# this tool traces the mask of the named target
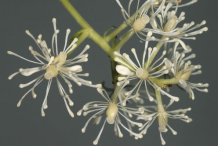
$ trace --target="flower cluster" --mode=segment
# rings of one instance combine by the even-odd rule
[[[87,73],[82,73],[82,65],[74,65],[76,64],[88,61],[88,54],[84,54],[90,47],[88,44],[84,49],[79,55],[74,58],[70,59],[67,58],[67,54],[72,51],[77,47],[76,43],[78,40],[76,37],[67,48],[67,41],[71,30],[69,29],[66,30],[66,37],[64,46],[62,51],[58,52],[57,37],[59,31],[56,26],[56,20],[55,18],[52,20],[54,28],[54,33],[52,39],[52,49],[48,48],[46,41],[42,39],[42,35],[40,34],[37,39],[26,29],[26,34],[34,40],[38,47],[40,52],[35,51],[32,46],[28,47],[30,52],[37,61],[34,61],[27,59],[13,52],[9,51],[8,52],[9,55],[13,55],[20,58],[24,60],[38,65],[40,67],[27,68],[25,69],[21,68],[16,72],[9,76],[8,80],[10,80],[17,75],[20,74],[24,76],[30,76],[40,71],[44,71],[44,73],[35,79],[27,83],[18,85],[20,88],[24,88],[34,84],[24,95],[18,102],[17,106],[20,107],[22,101],[31,91],[33,99],[34,98],[38,97],[34,91],[37,86],[44,80],[48,80],[48,84],[46,89],[46,93],[41,109],[41,114],[43,117],[45,116],[44,109],[47,109],[48,107],[47,101],[48,95],[51,85],[53,79],[56,79],[58,90],[63,98],[67,109],[70,115],[74,118],[74,115],[69,106],[73,106],[74,104],[65,90],[59,80],[58,75],[65,81],[69,88],[69,93],[72,94],[73,92],[72,85],[70,81],[74,81],[78,86],[84,85],[96,88],[101,88],[101,84],[93,85],[91,81],[84,80],[80,77],[86,77],[90,75]]]
[[[48,48],[46,41],[42,40],[42,35],[40,34],[37,39],[28,31],[25,32],[34,40],[38,47],[40,52],[34,50],[32,46],[29,47],[30,52],[37,61],[32,61],[8,50],[8,55],[13,55],[31,63],[38,65],[37,67],[23,69],[23,68],[9,76],[9,80],[19,74],[26,76],[30,76],[41,71],[44,72],[40,76],[25,84],[20,84],[20,89],[34,84],[24,95],[17,104],[19,108],[24,98],[31,92],[33,97],[36,98],[35,88],[44,80],[48,81],[46,93],[41,109],[41,115],[45,116],[44,110],[48,108],[47,99],[53,79],[57,81],[58,90],[63,98],[67,109],[70,115],[74,118],[74,115],[70,108],[74,104],[60,82],[59,78],[62,78],[68,86],[70,95],[73,93],[72,84],[73,80],[78,86],[85,85],[91,87],[96,88],[98,93],[107,101],[92,101],[85,104],[77,113],[78,116],[92,114],[82,129],[82,133],[86,132],[87,127],[92,119],[95,125],[99,125],[103,121],[102,127],[97,137],[93,142],[94,146],[98,144],[106,123],[114,125],[114,131],[116,136],[123,137],[121,129],[125,130],[136,139],[141,139],[147,132],[150,126],[157,120],[162,145],[167,144],[161,135],[169,130],[175,135],[178,133],[169,125],[170,119],[178,119],[187,123],[193,121],[185,114],[192,108],[181,109],[169,111],[168,108],[175,102],[179,102],[180,98],[179,95],[171,95],[169,88],[174,85],[177,85],[186,91],[191,99],[195,100],[194,89],[207,93],[209,84],[197,83],[191,83],[190,78],[194,75],[202,74],[201,65],[192,65],[191,59],[196,58],[195,54],[187,55],[193,50],[183,41],[189,39],[195,40],[195,36],[208,30],[208,27],[201,27],[206,24],[205,20],[195,26],[194,22],[182,24],[182,22],[185,18],[185,13],[181,12],[178,16],[178,8],[191,5],[198,0],[191,0],[185,4],[180,0],[145,0],[142,4],[137,0],[137,7],[135,12],[131,17],[131,6],[134,1],[129,0],[128,10],[125,10],[120,0],[116,0],[121,9],[125,21],[124,25],[132,27],[128,32],[128,39],[135,33],[144,44],[143,50],[132,48],[131,50],[132,54],[121,53],[121,49],[117,50],[112,48],[111,51],[106,51],[110,57],[112,63],[114,63],[112,67],[114,80],[115,80],[113,92],[110,97],[108,91],[102,88],[101,84],[93,85],[91,81],[84,80],[82,77],[88,77],[89,73],[82,73],[82,66],[77,64],[88,61],[88,54],[85,53],[90,47],[88,44],[81,53],[73,58],[68,57],[76,49],[80,38],[75,38],[75,36],[79,36],[77,32],[68,46],[68,38],[71,30],[67,28],[64,47],[59,53],[58,48],[57,36],[59,32],[56,25],[56,19],[52,20],[54,28],[54,33],[52,39],[52,48]],[[156,47],[150,47],[149,41],[158,41]],[[169,102],[167,105],[163,104],[162,97],[168,97]],[[102,39],[97,35],[95,41],[99,40],[103,41],[107,39]],[[100,46],[106,44],[109,46],[108,42],[99,42]],[[135,130],[134,126],[138,126],[140,128]],[[159,56],[157,52],[162,52]],[[152,101],[153,105],[149,105]],[[175,47],[171,48],[172,44]],[[163,50],[160,49],[164,46]]]

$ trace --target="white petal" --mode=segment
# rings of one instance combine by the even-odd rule
[[[187,84],[185,80],[181,79],[180,78],[179,82],[185,89],[187,86]]]
[[[36,67],[36,68],[22,69],[20,69],[21,74],[24,76],[29,76],[39,71],[41,71],[42,68],[40,67]]]
[[[121,65],[117,65],[116,68],[116,70],[119,74],[124,75],[128,75],[132,72],[126,67]]]
[[[82,66],[80,65],[74,65],[76,66],[68,67],[67,68],[67,69],[74,72],[78,72],[82,71]]]

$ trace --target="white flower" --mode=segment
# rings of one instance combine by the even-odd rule
[[[120,7],[124,18],[127,24],[131,26],[132,29],[129,31],[135,32],[141,40],[145,41],[148,40],[158,41],[171,42],[179,41],[181,44],[185,44],[180,40],[185,39],[195,39],[195,35],[203,33],[203,32],[208,30],[208,28],[206,27],[199,29],[201,26],[206,24],[205,20],[201,23],[194,26],[194,22],[189,23],[185,23],[182,28],[177,27],[179,23],[185,19],[185,14],[183,11],[178,18],[176,15],[178,7],[189,5],[197,1],[195,0],[194,0],[188,3],[178,6],[180,1],[174,0],[148,0],[140,6],[139,5],[140,1],[138,0],[135,16],[132,19],[131,16],[130,10],[133,0],[130,0],[129,3],[128,11],[125,10],[121,4],[119,0],[116,0]],[[160,35],[164,36],[164,38],[159,38],[151,37],[147,38],[146,32],[150,32],[149,31],[154,33]],[[149,21],[152,27],[153,28],[146,27]],[[171,11],[170,10],[171,8],[175,8],[175,10]],[[151,11],[151,16],[149,16],[149,15]]]
[[[175,100],[175,101],[179,101],[179,98],[171,95],[166,92],[156,85],[152,79],[160,77],[169,72],[167,66],[163,65],[167,59],[161,59],[165,56],[166,52],[167,51],[164,51],[161,57],[150,66],[146,63],[144,62],[150,62],[151,57],[157,50],[157,48],[148,48],[148,41],[146,41],[141,64],[140,63],[136,53],[135,49],[131,50],[135,57],[138,64],[138,65],[135,64],[125,52],[122,56],[119,52],[115,52],[113,53],[117,56],[114,60],[123,65],[118,65],[117,64],[116,69],[119,74],[124,76],[125,77],[120,77],[119,76],[118,81],[117,85],[122,87],[121,88],[125,87],[127,81],[128,82],[137,79],[139,79],[138,83],[137,83],[133,89],[126,93],[127,96],[128,94],[128,98],[125,98],[123,105],[125,105],[126,101],[130,98],[134,97],[135,96],[131,96],[134,91],[136,91],[135,95],[138,95],[139,90],[142,85],[142,83],[144,83],[146,92],[150,100],[151,101],[155,100],[154,99],[150,94],[147,87],[148,85],[146,84],[149,84],[154,88],[162,93]],[[148,59],[146,60],[145,61],[146,52],[148,52]],[[161,60],[162,60],[161,62],[159,65],[155,65]]]
[[[177,9],[170,11],[169,10],[173,5],[172,3],[168,3],[166,7],[162,7],[162,12],[154,17],[152,15],[150,18],[150,23],[152,27],[153,28],[145,28],[141,31],[145,32],[149,32],[150,31],[154,33],[159,35],[164,36],[164,40],[162,39],[156,39],[157,41],[174,42],[178,42],[182,45],[184,49],[187,49],[186,46],[182,40],[185,39],[189,39],[196,40],[195,35],[202,34],[203,32],[208,30],[208,28],[206,27],[200,28],[207,23],[206,22],[204,19],[200,24],[195,25],[195,22],[193,21],[190,23],[185,23],[181,28],[177,26],[182,24],[181,23],[185,18],[185,12],[181,12],[178,18],[176,15],[177,11]]]
[[[189,2],[187,2],[183,4],[182,5],[183,0],[155,0],[159,3],[157,5],[159,6],[162,2],[166,2],[165,3],[166,6],[168,3],[172,3],[174,6],[175,7],[177,8],[180,7],[188,6],[197,2],[199,0],[189,0]]]
[[[147,107],[141,107],[141,110],[144,110],[145,113],[144,114],[139,116],[138,119],[141,119],[146,121],[146,123],[138,130],[141,130],[140,134],[146,134],[148,129],[153,123],[155,120],[157,118],[159,126],[160,137],[161,139],[162,145],[165,145],[166,143],[162,136],[162,132],[166,132],[169,130],[166,128],[169,128],[174,135],[177,135],[177,132],[171,127],[170,127],[168,123],[170,121],[167,119],[178,119],[188,123],[192,121],[193,120],[186,115],[185,116],[186,112],[191,111],[191,108],[175,110],[171,111],[166,111],[170,105],[171,106],[173,104],[174,100],[171,99],[170,103],[162,110],[157,107],[158,106],[149,107],[147,108],[151,108],[151,111],[150,109],[146,109]],[[156,111],[152,111],[152,109],[156,109],[158,110]]]
[[[48,48],[46,42],[42,38],[41,33],[36,40],[33,35],[27,30],[26,33],[28,35],[33,39],[39,48],[41,53],[34,50],[32,46],[29,47],[29,50],[36,60],[34,61],[27,59],[15,53],[8,51],[8,55],[13,55],[22,59],[29,62],[39,65],[39,67],[27,68],[26,69],[20,68],[18,72],[16,72],[9,77],[9,81],[18,74],[25,76],[30,76],[40,71],[44,71],[46,72],[28,83],[24,84],[20,84],[20,88],[23,88],[29,86],[34,83],[33,87],[27,92],[23,96],[18,103],[17,106],[20,107],[22,101],[28,93],[32,92],[33,99],[37,96],[33,90],[45,79],[49,81],[47,86],[46,93],[41,109],[41,115],[45,117],[44,109],[48,109],[47,101],[48,95],[51,85],[53,78],[56,78],[57,83],[60,94],[63,98],[67,109],[70,115],[74,117],[73,113],[70,109],[68,105],[73,106],[74,103],[71,100],[63,87],[58,78],[58,74],[66,82],[69,88],[69,92],[72,94],[73,93],[72,86],[70,79],[76,83],[80,86],[85,85],[92,87],[98,87],[101,85],[92,85],[92,83],[79,77],[88,76],[90,75],[87,73],[83,74],[79,73],[82,71],[82,66],[78,65],[74,65],[77,63],[86,62],[88,61],[88,54],[83,54],[90,48],[88,44],[84,49],[79,55],[72,59],[67,59],[67,54],[75,49],[77,45],[75,44],[78,40],[76,37],[71,44],[67,48],[67,42],[70,31],[70,29],[67,29],[66,34],[65,44],[63,50],[60,52],[58,52],[57,35],[59,31],[56,27],[56,21],[55,17],[53,20],[54,30],[54,34],[52,38],[52,49]],[[67,102],[68,99],[68,104]]]
[[[128,11],[125,10],[119,0],[116,0],[116,1],[120,7],[124,18],[126,23],[130,26],[131,26],[131,31],[130,29],[131,34],[130,35],[133,33],[136,33],[139,38],[143,40],[151,40],[156,38],[150,37],[145,39],[139,35],[146,36],[146,34],[143,34],[142,31],[146,26],[149,23],[150,19],[147,13],[148,13],[150,8],[153,4],[157,4],[158,3],[154,0],[148,0],[140,6],[139,5],[139,0],[138,0],[136,12],[134,17],[131,17],[131,10],[130,10],[133,0],[130,0],[129,3]],[[159,13],[159,11],[162,9],[158,9],[152,16],[154,16]]]
[[[82,113],[82,111],[84,116],[85,116],[90,113],[95,112],[88,120],[82,130],[83,134],[85,132],[88,125],[91,120],[94,119],[94,123],[98,125],[103,118],[103,116],[107,115],[106,116],[103,125],[97,137],[93,142],[94,145],[97,145],[101,135],[105,126],[106,122],[109,124],[114,124],[114,130],[116,134],[118,134],[119,137],[123,137],[123,135],[120,129],[120,125],[122,127],[131,134],[135,136],[136,139],[141,138],[142,138],[142,135],[133,132],[129,125],[129,123],[133,125],[138,125],[136,126],[141,127],[142,125],[142,123],[135,122],[129,119],[126,114],[128,114],[129,117],[133,117],[131,116],[135,115],[137,116],[142,113],[137,109],[124,107],[119,104],[121,103],[114,102],[110,99],[106,91],[102,89],[98,88],[97,91],[103,96],[106,101],[107,102],[99,101],[93,101],[88,103],[84,105],[82,109],[77,112],[77,114],[79,117]],[[128,128],[121,122],[121,118],[125,119],[128,123],[129,128]],[[118,97],[119,91],[118,91],[115,96],[117,99]],[[121,113],[124,112],[125,114]]]
[[[166,61],[166,64],[174,64],[170,71],[170,75],[175,78],[179,79],[179,86],[180,86],[189,93],[189,97],[193,99],[193,100],[195,99],[195,95],[194,94],[193,89],[195,89],[202,92],[206,92],[207,94],[208,90],[209,89],[205,88],[209,86],[209,84],[197,83],[192,83],[188,81],[191,76],[193,75],[197,75],[202,73],[201,69],[201,65],[192,65],[190,59],[194,58],[197,56],[194,54],[192,54],[186,57],[185,53],[180,53],[177,51],[178,52],[174,52],[174,54],[170,60]]]

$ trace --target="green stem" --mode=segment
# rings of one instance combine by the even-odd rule
[[[80,26],[84,29],[90,30],[89,31],[89,38],[90,38],[97,44],[109,55],[113,58],[113,53],[110,53],[110,49],[111,49],[110,45],[104,40],[104,38],[99,35],[84,19],[71,4],[68,0],[60,0],[60,1],[65,7],[74,18]]]
[[[140,10],[139,10],[130,17],[126,22],[122,24],[110,34],[106,37],[105,38],[106,41],[109,42],[116,36],[121,32],[128,26],[130,25],[127,25],[132,23],[132,19],[133,21],[135,19],[135,15],[137,15],[147,8],[148,5],[146,6]]]
[[[117,74],[116,67],[117,64],[112,57],[111,59],[110,57],[111,63],[112,77],[113,81],[111,82],[114,84],[114,88],[116,86],[118,73]],[[116,45],[117,36],[116,38],[115,36],[112,47],[115,47]]]
[[[177,78],[165,79],[151,78],[152,81],[158,86],[162,88],[166,87],[165,86],[165,85],[174,84],[178,84],[179,80]]]
[[[157,54],[163,45],[164,43],[164,41],[159,41],[157,45],[156,44],[157,51],[155,52],[154,53],[151,57],[148,63],[148,66],[150,66],[154,59]],[[168,37],[164,36],[161,38],[161,40],[166,38]]]
[[[179,83],[179,79],[175,78],[170,78],[172,79],[158,79],[159,82],[163,82],[162,83],[167,85],[172,84],[178,84]]]
[[[86,21],[78,12],[71,4],[68,0],[60,0],[60,1],[65,7],[68,11],[74,18],[81,27],[85,29],[88,28],[92,28]]]
[[[107,36],[105,38],[106,41],[109,42],[116,36],[125,29],[128,25],[125,23],[122,24],[110,34]]]
[[[83,29],[79,31],[74,34],[71,38],[70,42],[71,42],[76,38],[77,38],[84,32],[89,32],[89,29]]]
[[[66,55],[69,57],[73,52],[74,51],[75,51],[78,46],[89,36],[89,32],[83,32],[79,37],[77,43],[76,41],[77,47]],[[69,47],[69,49],[70,49],[70,48]]]
[[[165,110],[163,106],[161,95],[159,91],[155,90],[156,97],[158,108],[158,112],[159,112],[163,113]]]
[[[114,91],[113,95],[111,99],[111,100],[113,103],[117,103],[115,102],[119,99],[117,97],[119,96],[116,96],[120,89],[120,87],[116,85],[115,84]]]
[[[96,31],[92,30],[90,33],[89,38],[90,38],[101,48],[112,58],[114,58],[114,56],[112,52],[111,53],[111,48],[109,44],[104,40],[104,38],[99,35]]]
[[[124,37],[113,49],[113,51],[117,51],[121,48],[122,48],[125,43],[136,33],[129,31]]]

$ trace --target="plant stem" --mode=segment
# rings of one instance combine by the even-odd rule
[[[113,103],[117,103],[115,102],[119,99],[117,98],[118,96],[117,95],[120,90],[120,87],[116,85],[115,84],[114,91],[113,96],[112,96],[111,100]]]
[[[89,32],[83,32],[79,37],[77,43],[76,41],[77,47],[66,55],[69,57],[73,52],[74,51],[75,51],[78,46],[89,36]],[[69,49],[70,49],[70,48],[69,47]]]
[[[153,60],[157,54],[160,50],[164,43],[164,41],[159,41],[157,45],[156,44],[157,51],[155,52],[154,53],[151,57],[149,61],[148,63],[147,61],[149,67],[153,61]],[[161,38],[161,40],[166,38],[168,37],[164,36]]]
[[[105,38],[106,41],[109,42],[116,36],[125,29],[128,25],[124,23],[120,25],[120,26],[107,36]]]
[[[158,112],[164,113],[163,112],[165,111],[163,105],[161,95],[159,91],[155,90],[156,97],[158,108]]]
[[[90,30],[89,31],[89,38],[90,38],[97,44],[109,55],[113,58],[113,53],[110,53],[110,49],[111,49],[110,45],[104,40],[104,38],[99,35],[84,19],[71,4],[68,0],[60,0],[60,1],[65,7],[74,18],[80,26],[84,29]]]
[[[116,86],[118,73],[117,74],[116,67],[117,64],[112,57],[111,59],[110,57],[111,63],[112,77],[113,81],[111,82],[114,84],[114,88]],[[115,36],[112,47],[115,47],[116,45],[117,36],[116,38]]]
[[[135,33],[131,31],[129,31],[124,37],[113,49],[113,51],[117,51],[121,48],[122,48],[125,43],[132,37]]]
[[[130,17],[126,22],[121,24],[121,25],[110,34],[106,37],[105,38],[106,41],[109,42],[116,36],[121,32],[128,26],[130,25],[127,25],[132,23],[132,20],[134,20],[136,15],[137,15],[143,11],[148,7],[148,5],[143,8],[144,9],[139,10]]]
[[[151,78],[152,81],[158,86],[162,88],[166,87],[165,86],[165,85],[174,84],[178,84],[179,80],[177,78],[165,79]]]
[[[74,18],[81,27],[85,29],[88,28],[92,28],[86,21],[71,4],[68,0],[60,0],[60,1],[65,7],[68,11]]]

